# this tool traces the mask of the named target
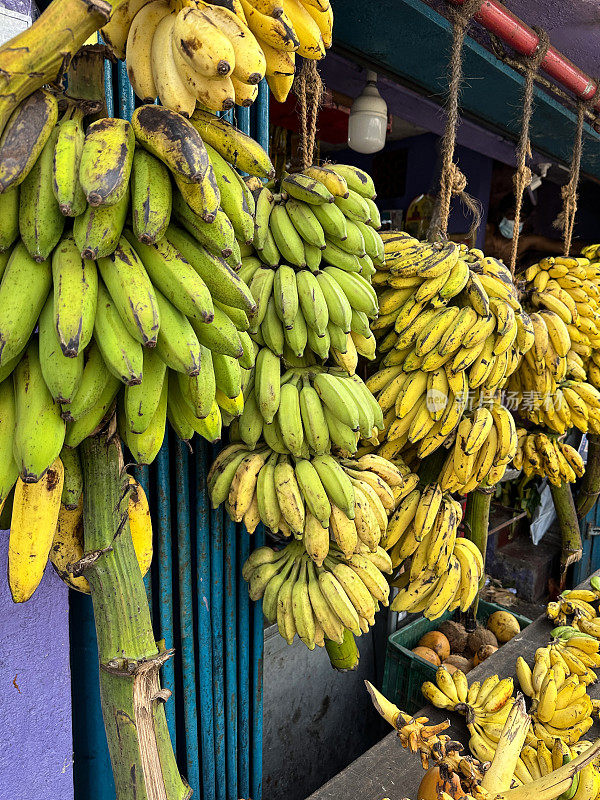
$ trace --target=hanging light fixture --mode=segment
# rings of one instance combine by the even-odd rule
[[[369,154],[381,150],[385,145],[387,126],[387,104],[380,94],[376,86],[377,80],[377,73],[367,70],[367,84],[360,96],[355,99],[351,108],[348,126],[348,144],[351,149],[360,153]]]

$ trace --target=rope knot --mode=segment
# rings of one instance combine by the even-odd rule
[[[451,166],[451,192],[458,195],[465,191],[467,184],[467,180],[465,176],[457,165],[453,163]]]

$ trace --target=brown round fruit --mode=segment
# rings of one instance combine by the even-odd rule
[[[434,651],[427,647],[419,646],[413,648],[412,652],[436,666],[440,666],[441,662],[438,656]]]
[[[494,653],[498,651],[498,647],[491,645],[484,645],[477,651],[473,659],[474,667],[488,658]]]
[[[449,620],[445,620],[438,627],[438,631],[446,636],[450,645],[451,653],[462,654],[466,648],[468,635],[464,626],[460,623]]]
[[[426,647],[434,651],[438,656],[441,662],[447,659],[451,651],[450,644],[446,636],[438,631],[430,631],[423,636],[418,642],[418,646]]]
[[[487,627],[496,637],[498,643],[505,643],[509,641],[520,632],[520,627],[518,622],[514,615],[507,611],[501,610],[493,613],[489,618],[487,623]]]
[[[463,656],[456,654],[451,654],[442,664],[447,667],[450,665],[457,669],[460,669],[463,673],[467,673],[471,670],[472,666],[471,661]]]
[[[498,642],[493,632],[482,627],[478,627],[475,631],[471,632],[468,636],[468,647],[472,654],[477,653],[479,649],[485,645],[491,645],[497,648]]]

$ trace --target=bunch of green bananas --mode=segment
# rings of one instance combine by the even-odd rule
[[[244,565],[242,573],[249,586],[250,597],[254,600],[262,599],[263,614],[272,623],[277,622],[280,634],[291,645],[296,633],[309,649],[323,645],[326,639],[341,643],[346,629],[359,636],[374,624],[374,616],[380,604],[388,606],[389,586],[383,572],[391,572],[391,567],[385,557],[385,552],[353,554],[348,557],[334,546],[322,565],[316,566],[304,551],[301,542],[292,542],[279,551],[263,546],[252,553]]]
[[[270,189],[259,184],[254,190],[256,226],[252,249],[243,249],[243,265],[240,275],[249,285],[259,309],[253,322],[252,335],[258,343],[285,357],[301,358],[308,351],[323,360],[332,352],[341,365],[351,373],[355,370],[358,353],[372,359],[375,355],[375,341],[369,327],[369,320],[377,316],[377,297],[370,284],[371,276],[383,258],[383,242],[375,229],[381,225],[372,199],[374,192],[372,181],[363,171],[345,165],[329,165],[325,167],[310,167],[305,172],[288,175],[281,181],[279,194],[274,196]]]
[[[236,234],[252,238],[254,229],[252,195],[226,158],[252,173],[269,175],[272,168],[268,156],[253,140],[218,119],[203,132],[207,145],[189,122],[166,108],[146,105],[136,110],[131,124],[121,119],[101,119],[83,130],[81,113],[71,107],[57,125],[56,99],[42,91],[38,103],[17,111],[0,141],[0,213],[0,404],[3,412],[0,436],[14,459],[7,459],[0,473],[0,501],[5,499],[19,473],[25,481],[37,482],[65,445],[75,447],[101,423],[119,394],[119,430],[137,462],[151,463],[162,443],[167,416],[180,438],[190,439],[196,432],[213,442],[220,438],[222,423],[227,424],[243,410],[243,388],[254,362],[256,346],[247,334],[256,305],[249,289],[232,268],[241,264]],[[19,159],[12,158],[18,129],[26,123],[38,137],[19,149]]]
[[[510,272],[501,262],[451,242],[441,245],[423,244],[403,233],[387,232],[382,235],[386,260],[373,279],[380,296],[380,317],[372,326],[378,339],[378,352],[385,353],[379,369],[367,382],[367,386],[377,397],[384,415],[384,429],[379,437],[381,454],[388,459],[411,449],[418,459],[425,458],[443,445],[451,446],[469,400],[469,393],[478,390],[480,403],[486,405],[493,401],[532,344],[531,322],[522,310]]]
[[[380,408],[358,375],[350,376],[338,369],[318,367],[293,368],[280,375],[280,361],[270,349],[264,348],[258,352],[255,368],[248,384],[242,413],[231,432],[232,439],[240,439],[253,448],[262,437],[274,452],[302,457],[327,453],[334,447],[341,453],[350,455],[356,452],[359,436],[368,439],[376,435],[383,423]]]
[[[487,406],[481,405],[471,414],[463,416],[458,426],[453,448],[446,459],[439,478],[442,488],[446,491],[455,491],[465,495],[481,485],[495,485],[503,477],[507,467],[517,452],[517,435],[515,423],[512,414],[497,400],[492,400]]]
[[[339,460],[328,454],[292,459],[259,445],[253,450],[240,443],[233,443],[218,455],[208,475],[208,487],[213,508],[225,502],[228,513],[234,521],[244,523],[251,533],[261,521],[269,530],[287,538],[293,536],[303,541],[304,549],[319,567],[328,555],[332,539],[347,557],[356,552],[383,552],[379,546],[386,533],[388,517],[395,505],[393,488],[403,483],[402,473],[389,462],[379,458],[363,461],[351,459]]]
[[[585,465],[582,458],[576,449],[567,443],[560,441],[558,437],[549,435],[542,431],[533,432],[520,427],[517,431],[517,449],[513,459],[513,464],[516,469],[522,469],[525,475],[529,477],[536,475],[547,478],[553,484],[560,485],[563,480],[572,483],[584,475]]]

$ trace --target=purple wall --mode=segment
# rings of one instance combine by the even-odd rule
[[[68,591],[49,565],[43,580],[32,598],[24,604],[13,604],[6,579],[7,569],[8,532],[0,530],[0,732],[0,797],[13,800],[32,798],[36,800],[70,800],[73,796],[72,761],[71,694],[69,662],[68,610]]]

